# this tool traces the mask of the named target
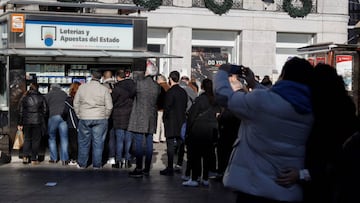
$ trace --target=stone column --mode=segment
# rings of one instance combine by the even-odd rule
[[[191,73],[191,48],[192,32],[192,28],[188,27],[173,27],[170,33],[171,37],[170,38],[170,53],[174,55],[178,55],[183,57],[184,58],[176,59],[171,59],[170,62],[169,72],[170,71],[176,70],[179,71],[181,76],[186,75],[190,77]]]
[[[276,60],[275,56],[276,48],[276,31],[248,30],[243,30],[240,34],[240,44],[239,53],[240,63],[251,68],[254,71],[255,75],[271,75],[273,70],[276,66]]]

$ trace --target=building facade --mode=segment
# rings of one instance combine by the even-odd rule
[[[177,70],[183,75],[191,76],[198,79],[209,77],[216,71],[218,66],[226,62],[245,65],[252,68],[256,74],[260,76],[268,75],[275,81],[284,63],[289,57],[298,55],[296,49],[307,45],[324,42],[347,43],[348,39],[349,5],[347,0],[312,0],[312,8],[310,13],[303,18],[292,18],[282,7],[284,0],[233,0],[233,6],[227,13],[220,15],[215,14],[205,7],[205,0],[163,0],[162,5],[155,10],[125,13],[127,15],[147,17],[148,21],[147,41],[149,51],[153,51],[182,56],[180,59],[157,59],[160,73],[167,75],[171,70]],[[118,10],[114,10],[95,8],[85,12],[123,14]],[[134,4],[132,0],[101,0],[105,4]],[[294,6],[302,6],[302,0],[291,1]],[[225,0],[213,0],[220,5]],[[95,0],[77,2],[89,2],[100,3]],[[60,0],[64,2],[72,2],[67,0]]]
[[[325,42],[347,43],[348,9],[348,0],[314,0],[312,12],[304,18],[292,18],[281,8],[282,0],[276,0],[272,3],[266,3],[260,0],[235,0],[233,4],[238,6],[227,13],[220,16],[198,4],[198,0],[173,0],[171,6],[162,6],[157,10],[149,12],[141,12],[141,16],[148,16],[148,45],[160,45],[160,50],[166,53],[184,56],[180,59],[168,59],[160,70],[165,73],[172,70],[178,70],[184,75],[190,75],[196,68],[194,63],[198,50],[203,51],[208,55],[215,55],[215,64],[226,59],[231,63],[242,64],[251,68],[261,77],[269,74],[273,79],[277,78],[282,66],[288,57],[297,55],[296,49],[306,45]],[[211,60],[211,56],[207,56],[208,60],[209,66],[214,65],[214,60]]]

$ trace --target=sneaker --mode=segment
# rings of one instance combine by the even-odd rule
[[[23,157],[23,162],[21,163],[26,164],[30,163],[29,162],[29,158],[27,157]]]
[[[199,182],[191,180],[190,178],[189,180],[182,183],[183,186],[194,187],[198,187],[199,186]]]
[[[219,174],[215,172],[209,171],[209,176],[208,174],[209,178],[210,179],[216,179],[217,178]]]
[[[169,176],[173,176],[174,174],[174,173],[173,169],[165,168],[165,169],[160,171],[160,175]]]
[[[78,164],[76,165],[78,169],[85,169],[85,167],[83,167]]]
[[[176,172],[180,172],[182,170],[182,166],[177,164],[176,166],[175,164],[174,171]]]
[[[116,163],[115,159],[116,158],[112,157],[108,159],[107,164],[111,164],[111,165]]]
[[[143,177],[143,171],[139,169],[134,169],[134,171],[130,172],[129,171],[129,176],[135,178],[139,178]]]
[[[68,164],[69,166],[73,166],[77,165],[77,164],[76,160],[71,160]]]
[[[201,183],[202,185],[207,187],[208,185],[209,187],[209,181],[207,180],[202,180]]]
[[[182,175],[181,178],[183,181],[187,181],[190,180],[190,177],[185,175]]]
[[[49,163],[53,164],[57,163],[57,160],[49,160]]]

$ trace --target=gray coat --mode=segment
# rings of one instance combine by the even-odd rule
[[[159,85],[150,77],[145,77],[144,79],[136,82],[136,96],[134,100],[129,122],[128,130],[137,133],[148,133],[152,134],[156,132],[157,122],[157,99],[159,95],[161,90]]]

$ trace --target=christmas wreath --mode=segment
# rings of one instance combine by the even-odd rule
[[[310,13],[312,8],[312,0],[299,0],[301,1],[303,5],[301,8],[296,7],[292,4],[292,0],[284,0],[283,3],[283,8],[290,16],[294,18],[299,17],[304,17]]]
[[[161,4],[162,6],[162,0],[133,0],[134,4],[139,5],[149,10],[153,10],[157,9]]]
[[[233,4],[233,0],[224,0],[224,1],[221,5],[216,2],[216,0],[204,0],[205,4],[206,9],[207,8],[216,14],[221,15],[227,12],[232,8]]]

